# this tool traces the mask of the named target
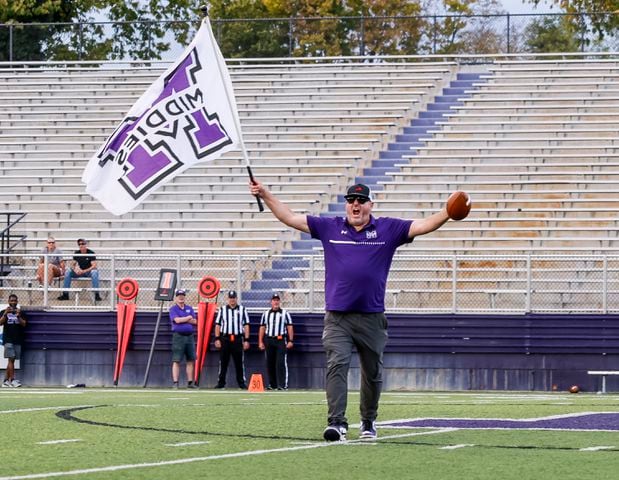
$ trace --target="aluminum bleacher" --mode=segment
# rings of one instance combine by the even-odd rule
[[[341,194],[347,185],[370,176],[375,180],[375,214],[419,218],[439,209],[451,191],[461,189],[471,193],[475,207],[468,219],[447,226],[402,248],[404,255],[466,254],[481,255],[612,254],[619,251],[618,221],[619,129],[619,62],[603,60],[561,61],[557,60],[497,61],[489,65],[463,66],[453,62],[407,62],[400,59],[381,63],[334,62],[296,63],[232,63],[230,69],[245,139],[255,174],[296,211],[317,215],[341,213]],[[93,249],[99,253],[272,255],[320,253],[320,248],[303,236],[280,225],[269,212],[258,215],[254,200],[248,194],[244,161],[237,150],[214,162],[196,166],[158,190],[132,212],[117,218],[107,213],[85,193],[79,178],[87,161],[143,91],[166,67],[156,62],[149,66],[132,66],[77,64],[0,69],[0,186],[0,206],[29,213],[22,227],[27,237],[23,254],[37,253],[47,235],[54,235],[68,252],[77,236],[89,237]],[[389,287],[389,305],[430,308],[433,296],[442,292],[439,262],[428,267],[427,280],[414,280],[403,270]],[[463,96],[450,90],[441,96],[453,98],[453,104],[419,138],[411,139],[406,129],[411,120],[437,110],[431,103],[462,70],[475,70],[481,76]],[[310,270],[301,268],[291,277],[263,278],[250,274],[236,286],[244,290],[282,288],[300,302],[308,302],[310,290],[320,297],[320,285],[310,288]],[[468,280],[479,284],[471,294],[472,303],[501,304],[524,289],[523,284],[505,284],[500,295],[482,270]],[[205,263],[197,262],[187,276],[197,278]],[[397,159],[377,168],[379,161],[395,155]],[[31,278],[31,266],[24,266],[24,279]],[[227,273],[221,277],[238,281],[239,275]],[[439,303],[447,308],[451,300],[443,298]],[[270,262],[259,263],[266,270]]]

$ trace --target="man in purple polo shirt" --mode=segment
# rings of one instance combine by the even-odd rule
[[[375,439],[377,435],[375,423],[382,384],[383,354],[387,339],[387,320],[384,313],[384,300],[387,278],[394,253],[399,246],[412,241],[416,236],[429,233],[441,227],[449,219],[446,208],[422,220],[404,220],[392,218],[376,218],[371,215],[373,204],[371,190],[364,184],[351,185],[346,194],[346,218],[318,217],[295,213],[259,182],[250,183],[251,194],[262,198],[275,216],[283,223],[321,240],[324,250],[326,312],[322,339],[327,358],[326,391],[328,406],[328,425],[323,434],[326,441],[345,440],[349,422],[345,416],[348,389],[347,378],[353,347],[358,351],[361,370],[360,409],[361,419],[360,438]]]
[[[193,382],[194,372],[194,364],[196,357],[195,349],[194,326],[197,324],[196,315],[193,308],[185,303],[186,293],[185,289],[178,289],[175,293],[175,304],[170,308],[169,313],[173,335],[172,342],[172,367],[173,387],[178,388],[180,372],[180,363],[185,357],[186,361],[186,372],[188,384],[188,388],[197,388],[197,385]]]

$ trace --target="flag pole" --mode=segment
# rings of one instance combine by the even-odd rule
[[[232,94],[229,90],[228,82],[223,82],[227,102],[232,112],[233,110],[233,115],[236,128],[239,135],[239,142],[251,183],[255,185],[255,179],[254,179],[247,151],[244,142],[241,129],[240,121],[238,117],[238,113],[231,102]],[[255,198],[260,212],[264,212],[264,208],[260,196],[256,194]],[[205,4],[200,7],[203,15],[203,21],[208,18],[208,6]],[[220,56],[216,55],[215,56],[218,63],[219,71],[222,72],[227,68],[225,64],[222,67]],[[213,36],[212,30],[209,25],[208,30],[212,44],[216,46],[216,42]]]

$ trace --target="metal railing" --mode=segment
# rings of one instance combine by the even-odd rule
[[[554,28],[557,33],[553,45],[560,52],[595,52],[618,50],[617,40],[611,32],[601,38],[591,26],[597,21],[616,17],[618,12],[582,13],[574,14],[553,13],[541,14],[451,15],[320,17],[210,19],[224,57],[239,57],[243,58],[408,55],[530,53],[545,51],[535,37]],[[168,21],[100,22],[0,24],[0,61],[16,62],[62,60],[135,60],[174,59],[183,48],[173,36],[174,30],[192,36],[199,24],[199,19]],[[137,39],[123,41],[122,29],[129,23],[140,33]],[[159,34],[165,31],[163,39]]]
[[[5,216],[5,220],[0,230],[0,287],[3,283],[3,278],[11,273],[11,264],[6,254],[11,253],[26,237],[26,235],[12,233],[11,229],[21,221],[27,214],[23,212],[2,212],[1,214]]]
[[[506,314],[543,313],[583,313],[602,314],[619,312],[619,255],[524,255],[502,256],[442,255],[430,256],[396,255],[393,261],[385,299],[387,313],[493,313]],[[0,295],[6,299],[9,293],[17,293],[21,303],[35,309],[66,310],[114,310],[117,300],[114,289],[119,280],[128,277],[138,280],[140,291],[137,301],[139,310],[156,310],[159,304],[154,295],[161,268],[172,268],[178,271],[178,284],[188,290],[188,302],[195,305],[199,300],[197,291],[200,280],[207,275],[218,278],[223,290],[238,289],[241,302],[255,312],[269,307],[270,293],[279,291],[285,307],[293,311],[320,312],[324,310],[324,265],[322,255],[306,256],[236,255],[222,256],[166,255],[97,255],[102,302],[94,302],[91,279],[74,280],[68,290],[71,297],[69,302],[55,299],[64,290],[61,280],[57,279],[39,286],[35,277],[40,256],[7,254],[7,259],[16,266],[0,288]],[[262,275],[266,271],[270,271],[275,259],[280,266],[279,275]],[[71,255],[67,255],[67,269],[71,262]]]

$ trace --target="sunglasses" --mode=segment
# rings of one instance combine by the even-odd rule
[[[87,245],[87,243],[78,243],[78,246],[83,246]]]
[[[51,244],[55,244],[55,241],[49,241],[46,243]]]
[[[358,203],[362,205],[369,201],[369,199],[365,197],[349,197],[345,199],[348,204],[352,204],[356,201],[354,200],[358,201]]]

